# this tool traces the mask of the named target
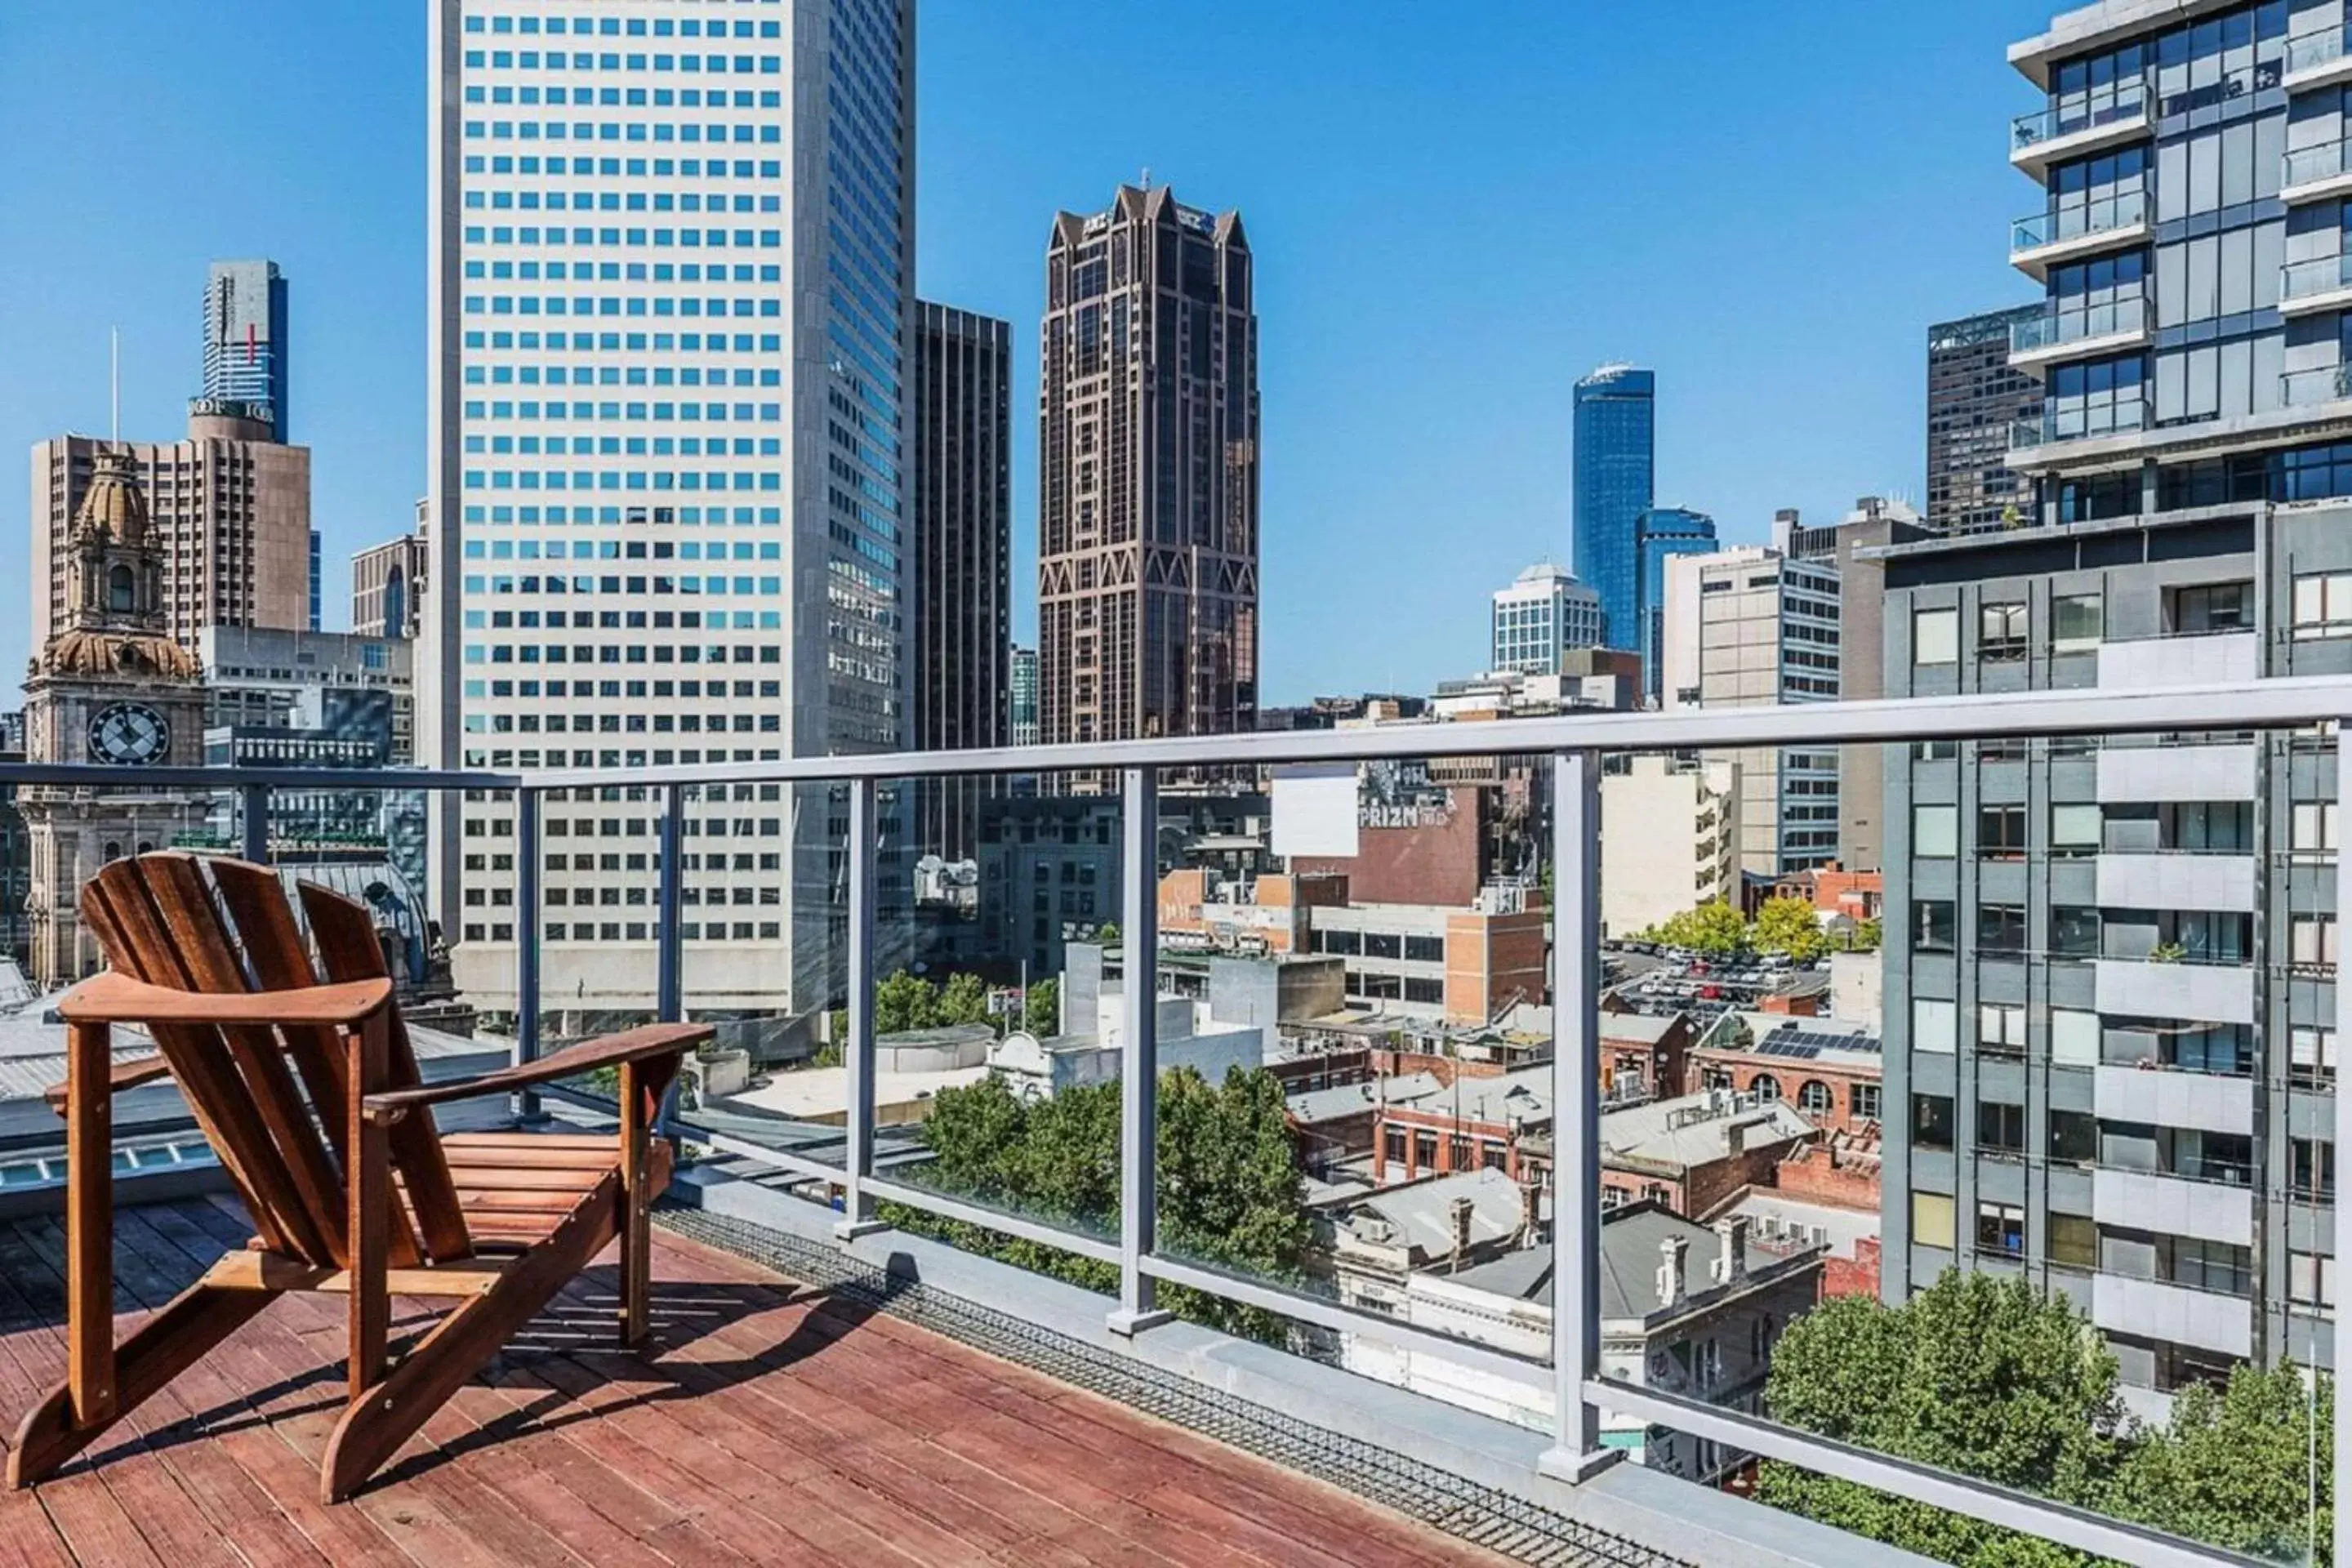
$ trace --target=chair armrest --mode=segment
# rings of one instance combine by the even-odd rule
[[[170,1066],[162,1057],[152,1055],[115,1064],[109,1077],[108,1092],[111,1096],[170,1076]],[[65,1114],[68,1101],[68,1085],[60,1081],[47,1089],[44,1098],[53,1112],[61,1116]]]
[[[467,1079],[371,1095],[363,1102],[363,1113],[372,1121],[393,1121],[413,1110],[511,1091],[602,1068],[684,1053],[716,1036],[712,1026],[689,1024],[656,1024],[578,1044],[534,1060]]]
[[[241,993],[198,993],[150,984],[110,970],[76,986],[58,1002],[58,1014],[67,1023],[126,1023],[267,1026],[279,1025],[344,1026],[354,1025],[381,1010],[393,997],[392,981],[379,978],[289,990]]]

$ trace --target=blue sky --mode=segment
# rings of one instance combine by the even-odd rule
[[[2006,220],[2039,204],[2004,161],[2006,119],[2034,105],[2002,50],[2047,24],[2050,5],[2014,0],[1926,6],[1875,0],[1690,0],[1668,28],[1639,0],[1489,0],[1443,9],[1418,0],[925,0],[920,25],[919,289],[1015,323],[1015,627],[1034,627],[1035,339],[1046,228],[1056,208],[1096,209],[1145,169],[1191,204],[1242,209],[1258,258],[1264,410],[1264,687],[1268,702],[1369,689],[1422,689],[1483,663],[1486,595],[1536,558],[1569,558],[1570,384],[1601,361],[1630,358],[1660,374],[1659,500],[1714,512],[1730,540],[1762,539],[1777,506],[1830,517],[1864,492],[1918,494],[1923,485],[1924,329],[1929,321],[2029,297],[2005,261]],[[424,0],[113,0],[91,5],[0,4],[0,454],[8,468],[47,434],[107,428],[107,330],[122,329],[124,434],[174,436],[198,376],[197,300],[209,258],[269,255],[293,279],[293,435],[312,447],[331,627],[345,617],[350,552],[404,527],[424,477]],[[26,483],[0,487],[0,692],[12,693],[26,647]]]

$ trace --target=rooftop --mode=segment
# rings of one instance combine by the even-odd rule
[[[349,1506],[320,1507],[313,1459],[340,1387],[334,1377],[341,1313],[314,1296],[283,1298],[178,1379],[135,1431],[31,1492],[0,1494],[0,1537],[22,1560],[92,1564],[256,1561],[337,1564],[719,1563],[1260,1564],[1318,1561],[1475,1565],[1504,1561],[1321,1483],[899,1320],[862,1292],[811,1288],[667,1230],[655,1243],[654,1342],[642,1357],[608,1348],[614,1297],[610,1268],[593,1268],[509,1345],[492,1379],[465,1386],[419,1442]],[[118,1311],[157,1307],[250,1233],[228,1199],[193,1199],[118,1211]],[[0,1225],[0,1364],[7,1367],[8,1405],[62,1370],[63,1258],[53,1221]],[[430,1320],[395,1309],[395,1338]]]
[[[1393,1245],[1432,1258],[1450,1255],[1454,1246],[1453,1205],[1465,1199],[1472,1205],[1470,1243],[1474,1247],[1510,1237],[1523,1229],[1527,1218],[1525,1196],[1519,1185],[1499,1170],[1479,1169],[1384,1188],[1346,1206],[1346,1223],[1360,1240],[1375,1245]]]
[[[1745,1146],[1790,1141],[1808,1136],[1814,1131],[1812,1123],[1786,1102],[1738,1100],[1721,1091],[1709,1091],[1605,1112],[1601,1119],[1601,1136],[1605,1157],[1639,1160],[1687,1168],[1724,1159],[1731,1152],[1730,1140],[1735,1129],[1742,1134]]]
[[[1423,1072],[1391,1077],[1377,1081],[1302,1091],[1288,1097],[1287,1107],[1292,1119],[1304,1127],[1370,1112],[1384,1105],[1410,1104],[1428,1100],[1444,1092],[1444,1087],[1433,1074]]]

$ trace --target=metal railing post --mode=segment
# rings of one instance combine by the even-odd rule
[[[1155,1281],[1144,1271],[1143,1261],[1156,1250],[1157,938],[1157,769],[1132,766],[1123,772],[1122,1004],[1124,1043],[1120,1070],[1121,1227],[1120,1304],[1108,1318],[1111,1331],[1129,1337],[1169,1321],[1171,1315],[1156,1308]]]
[[[875,1105],[875,910],[877,896],[877,784],[873,778],[857,778],[849,784],[847,921],[847,1040],[842,1044],[847,1082],[843,1216],[835,1226],[835,1236],[845,1241],[887,1227],[873,1218],[863,1184],[873,1173],[873,1127]]]
[[[522,787],[517,791],[517,882],[515,921],[517,964],[517,1011],[513,1057],[518,1065],[528,1064],[540,1057],[541,973],[541,792]],[[520,1125],[542,1126],[547,1120],[539,1093],[525,1089],[511,1096],[510,1112]]]
[[[1587,1385],[1601,1375],[1601,1221],[1599,983],[1600,979],[1600,754],[1588,751],[1557,752],[1553,759],[1553,1011],[1552,1092],[1555,1140],[1551,1353],[1556,1411],[1554,1445],[1538,1458],[1541,1473],[1573,1483],[1588,1480],[1621,1456],[1601,1446],[1601,1410],[1587,1397]]]
[[[247,784],[237,787],[240,803],[240,856],[247,863],[266,866],[270,861],[268,826],[271,789],[266,784]]]
[[[2339,1278],[2333,1310],[2332,1361],[2335,1393],[2333,1410],[2333,1534],[2339,1554],[2352,1539],[2352,1399],[2344,1380],[2352,1364],[2352,1332],[2347,1332],[2352,1311],[2341,1285],[2345,1259],[2352,1258],[2352,1187],[2338,1171],[2334,1184],[2332,1251]],[[2335,1085],[2332,1157],[2340,1167],[2352,1149],[2352,1099],[2341,1066],[2341,1042],[2352,1041],[2352,973],[2347,973],[2341,946],[2344,921],[2352,919],[2352,856],[2344,848],[2343,825],[2352,822],[2352,758],[2346,745],[2352,733],[2352,718],[2337,721],[2336,741],[2336,900],[2338,955],[2334,983],[2335,1039],[2339,1045]],[[2315,1276],[2322,1266],[2315,1260]]]
[[[683,990],[683,947],[680,923],[683,880],[682,841],[684,835],[686,800],[690,786],[677,783],[667,786],[657,840],[656,926],[656,1014],[660,1022],[685,1022]],[[656,1128],[663,1136],[674,1136],[673,1121],[679,1084],[675,1078],[666,1090],[656,1112]]]

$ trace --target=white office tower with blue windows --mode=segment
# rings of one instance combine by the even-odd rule
[[[432,561],[419,657],[421,761],[519,772],[749,762],[904,746],[907,728],[903,461],[913,292],[914,0],[430,0],[429,481]],[[842,805],[819,788],[744,784],[689,802],[683,856],[683,986],[697,1012],[803,1013],[826,1005],[837,972]],[[541,979],[550,1008],[609,1016],[648,1013],[656,993],[660,790],[551,794],[542,818]],[[435,904],[467,994],[492,1014],[516,994],[519,803],[488,795],[449,800],[436,826]]]

